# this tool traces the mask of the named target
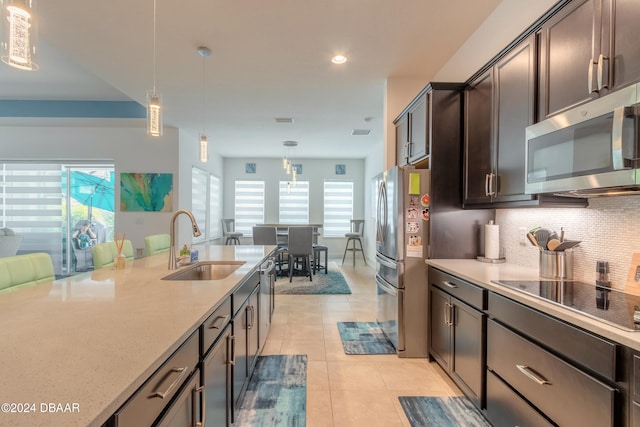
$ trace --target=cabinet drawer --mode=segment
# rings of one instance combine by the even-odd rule
[[[616,344],[601,338],[511,300],[490,291],[488,299],[488,309],[489,315],[537,342],[547,347],[590,370],[612,381],[617,381],[617,354],[618,348]]]
[[[486,309],[486,290],[463,280],[457,277],[441,271],[429,266],[428,273],[428,279],[430,284],[443,290],[449,294],[474,307],[481,310]]]
[[[260,276],[258,271],[252,271],[247,277],[239,287],[235,291],[232,296],[233,316],[235,317],[239,310],[245,302],[249,297],[253,291],[259,284],[259,280]]]
[[[196,369],[199,358],[199,334],[196,330],[185,342],[143,385],[123,406],[114,416],[115,426],[136,426],[151,425],[173,398],[192,372]]]
[[[586,374],[490,319],[487,330],[487,367],[508,383],[524,397],[557,424],[563,426],[612,426],[614,421],[614,405],[616,390]]]
[[[486,411],[487,417],[494,427],[500,427],[527,426],[530,427],[550,427],[554,425],[539,413],[492,372],[487,372],[487,388]]]
[[[201,339],[202,337],[201,354],[203,357],[222,333],[226,326],[230,322],[231,316],[231,298],[227,298],[203,323],[202,326]]]
[[[203,425],[204,410],[203,409],[204,390],[200,383],[200,371],[196,370],[189,380],[184,386],[171,405],[158,421],[155,427],[177,427]]]

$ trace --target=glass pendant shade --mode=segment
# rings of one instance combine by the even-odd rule
[[[200,161],[205,164],[208,160],[208,140],[206,135],[202,134],[200,137]]]
[[[161,136],[163,129],[162,115],[161,104],[161,99],[160,95],[155,92],[155,90],[147,91],[147,133],[152,136]]]
[[[34,14],[34,0],[0,0],[1,9],[0,12],[0,27],[2,30],[1,51],[1,60],[5,63],[13,67],[23,70],[37,70],[36,57],[36,28]]]

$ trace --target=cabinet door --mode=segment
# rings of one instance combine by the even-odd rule
[[[203,361],[203,370],[202,374],[205,390],[206,426],[226,426],[230,424],[231,403],[230,358],[231,325],[227,325],[218,341],[208,354]]]
[[[241,397],[246,380],[248,376],[248,358],[247,354],[248,348],[247,338],[248,322],[248,299],[242,305],[232,324],[234,337],[233,344],[233,364],[232,368],[233,374],[233,414],[239,406]]]
[[[395,123],[396,138],[396,164],[399,166],[404,166],[408,164],[408,155],[409,133],[409,118],[408,114],[406,114]]]
[[[491,203],[491,195],[488,187],[490,176],[492,172],[492,137],[493,115],[493,71],[489,70],[474,81],[467,89],[465,93],[465,162],[464,205]]]
[[[462,383],[470,394],[469,396],[479,408],[480,407],[483,387],[483,372],[485,368],[484,358],[485,322],[485,315],[481,312],[454,298],[452,299],[454,316],[452,361],[451,368],[451,374],[458,384]]]
[[[524,194],[525,178],[525,128],[534,123],[535,95],[535,39],[533,35],[517,46],[504,58],[494,66],[495,80],[496,115],[497,119],[495,137],[496,141],[495,150],[497,180],[495,201],[531,200],[534,196]]]
[[[425,93],[409,111],[410,119],[410,138],[409,163],[412,164],[426,157],[429,153],[429,119],[430,115],[429,104],[430,93]]]
[[[439,364],[448,372],[450,371],[451,355],[451,329],[450,320],[451,315],[450,304],[450,296],[436,288],[430,286],[430,353]]]
[[[612,38],[615,51],[615,55],[607,54],[610,57],[609,62],[613,67],[613,90],[640,81],[640,33],[640,2],[637,0],[615,0],[613,11],[613,33]]]
[[[539,103],[539,110],[538,119],[541,120],[598,96],[597,91],[597,62],[599,53],[601,0],[575,0],[541,27],[541,37]],[[594,27],[598,27],[597,34],[594,34]],[[594,47],[594,39],[599,43]]]
[[[247,308],[247,364],[248,374],[253,371],[260,350],[259,335],[259,322],[260,324],[259,315],[259,291],[260,287],[257,287],[251,295],[249,301]]]

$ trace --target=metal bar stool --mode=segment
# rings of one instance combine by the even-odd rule
[[[235,219],[221,219],[223,232],[223,236],[226,237],[225,245],[235,244],[233,245],[240,245],[240,241],[239,238],[243,236],[243,233],[235,231]]]
[[[347,251],[351,251],[353,255],[353,264],[355,267],[355,261],[356,255],[354,254],[358,251],[362,253],[363,259],[366,266],[367,264],[366,259],[364,253],[363,245],[362,241],[364,233],[364,220],[351,220],[351,232],[344,234],[347,240],[343,257],[342,263],[343,265],[346,255]],[[358,242],[360,247],[358,249],[356,246],[356,242]],[[349,245],[350,241],[353,247],[349,248]]]
[[[326,245],[314,244],[313,247],[314,254],[313,255],[313,274],[314,274],[324,268],[326,274],[328,274],[328,248]],[[324,253],[324,264],[320,264],[322,253]]]

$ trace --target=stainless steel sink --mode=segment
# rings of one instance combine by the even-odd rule
[[[235,271],[245,263],[244,261],[203,261],[171,274],[162,278],[162,280],[184,281],[203,280],[219,280],[225,278]]]

